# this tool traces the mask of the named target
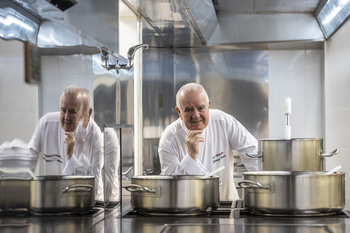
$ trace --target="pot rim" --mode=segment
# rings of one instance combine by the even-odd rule
[[[343,175],[346,173],[342,172],[336,172],[331,174],[327,174],[326,175],[327,171],[255,171],[253,172],[245,172],[241,173],[244,175],[263,176],[315,176],[320,175],[325,176],[325,175],[329,176],[336,175]]]
[[[90,180],[96,178],[93,176],[89,176],[91,175],[86,176],[78,175],[79,176],[65,175],[46,175],[42,176],[36,176],[36,180]]]
[[[260,138],[262,139],[258,139],[258,141],[321,141],[324,139],[320,138],[293,138],[289,139],[281,138]]]
[[[135,176],[131,177],[131,179],[144,180],[214,180],[219,179],[219,176],[213,176],[207,177],[196,175],[146,175],[144,176]]]

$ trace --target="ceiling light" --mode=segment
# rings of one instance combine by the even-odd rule
[[[340,26],[344,24],[349,17],[350,11],[350,0],[328,0],[325,4],[316,11],[316,17],[326,38],[327,39],[331,37],[340,27]]]
[[[5,7],[0,9],[0,37],[4,39],[18,39],[24,41],[28,41],[35,44],[36,42],[38,29],[40,28],[38,23],[23,15],[11,7]]]

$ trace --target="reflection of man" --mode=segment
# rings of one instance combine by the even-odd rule
[[[91,166],[93,170],[92,173],[96,175],[96,184],[98,184],[98,192],[96,197],[96,201],[97,200],[103,201],[103,181],[101,172],[103,164],[103,138],[102,133],[99,127],[96,123],[91,116],[92,114],[92,99],[90,94],[88,90],[82,87],[83,103],[83,120],[82,118],[83,124],[78,133],[78,139],[80,139],[82,143],[79,145],[82,145],[82,151],[77,151],[77,155],[84,155],[80,157],[84,157],[86,155],[91,154],[90,160],[87,166]]]
[[[120,196],[119,188],[120,190],[119,174],[118,174],[120,163],[120,147],[119,140],[117,136],[116,131],[112,128],[107,128],[107,126],[104,130],[104,156],[105,161],[104,166],[104,178],[105,184],[104,182],[105,192],[105,201],[109,203],[115,203],[119,201],[119,194]]]
[[[220,187],[220,199],[224,201],[240,199],[235,186],[233,176],[233,150],[240,152],[257,153],[257,141],[234,117],[219,110],[209,109],[210,105],[210,101],[206,92],[201,85],[193,83],[189,83],[180,88],[176,96],[176,110],[179,114],[180,118],[167,127],[161,137],[159,145],[159,152],[162,174],[165,175],[204,175],[222,166],[226,166],[224,170],[218,173],[222,184]],[[242,153],[240,153],[241,159],[249,171],[258,170],[258,160],[249,158]]]
[[[69,86],[63,92],[60,99],[60,112],[53,112],[45,114],[40,120],[29,144],[32,154],[42,155],[40,162],[40,168],[39,175],[95,175],[96,179],[96,188],[101,181],[101,168],[103,160],[103,146],[102,135],[99,128],[90,118],[91,112],[85,128],[83,125],[83,115],[84,109],[90,109],[91,105],[84,106],[84,94],[81,88],[74,86]],[[100,199],[103,191],[100,187],[96,189],[96,199]]]

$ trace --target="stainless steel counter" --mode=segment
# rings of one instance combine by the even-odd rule
[[[322,232],[343,233],[350,229],[350,218],[345,215],[340,213],[336,215],[329,216],[309,217],[281,217],[263,216],[241,215],[237,217],[233,211],[197,216],[150,216],[138,215],[131,211],[127,214],[123,216],[119,213],[119,209],[110,209],[105,211],[102,209],[95,209],[92,213],[81,215],[77,214],[73,215],[8,215],[0,217],[0,232],[13,233],[23,232],[38,233],[48,232],[52,233],[57,232],[82,232],[93,233],[97,232],[129,233],[139,233],[143,232],[152,233],[195,233],[214,232],[218,233],[225,232],[243,233],[258,232],[303,232],[307,233]]]
[[[191,217],[178,217],[174,216],[170,217],[165,217],[133,216],[123,217],[121,221],[121,232],[124,233],[149,232],[162,233],[201,233],[208,232],[223,233],[232,232],[236,233],[265,232],[271,233],[276,232],[301,232],[306,233],[315,232],[342,233],[347,232],[346,229],[350,229],[350,218],[344,214],[340,213],[332,216],[304,217],[280,217],[264,216],[248,215],[235,218],[235,215],[232,210],[229,215],[214,215]]]

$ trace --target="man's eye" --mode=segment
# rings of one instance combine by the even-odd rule
[[[185,107],[184,112],[189,112],[191,110],[187,108],[186,109]]]

